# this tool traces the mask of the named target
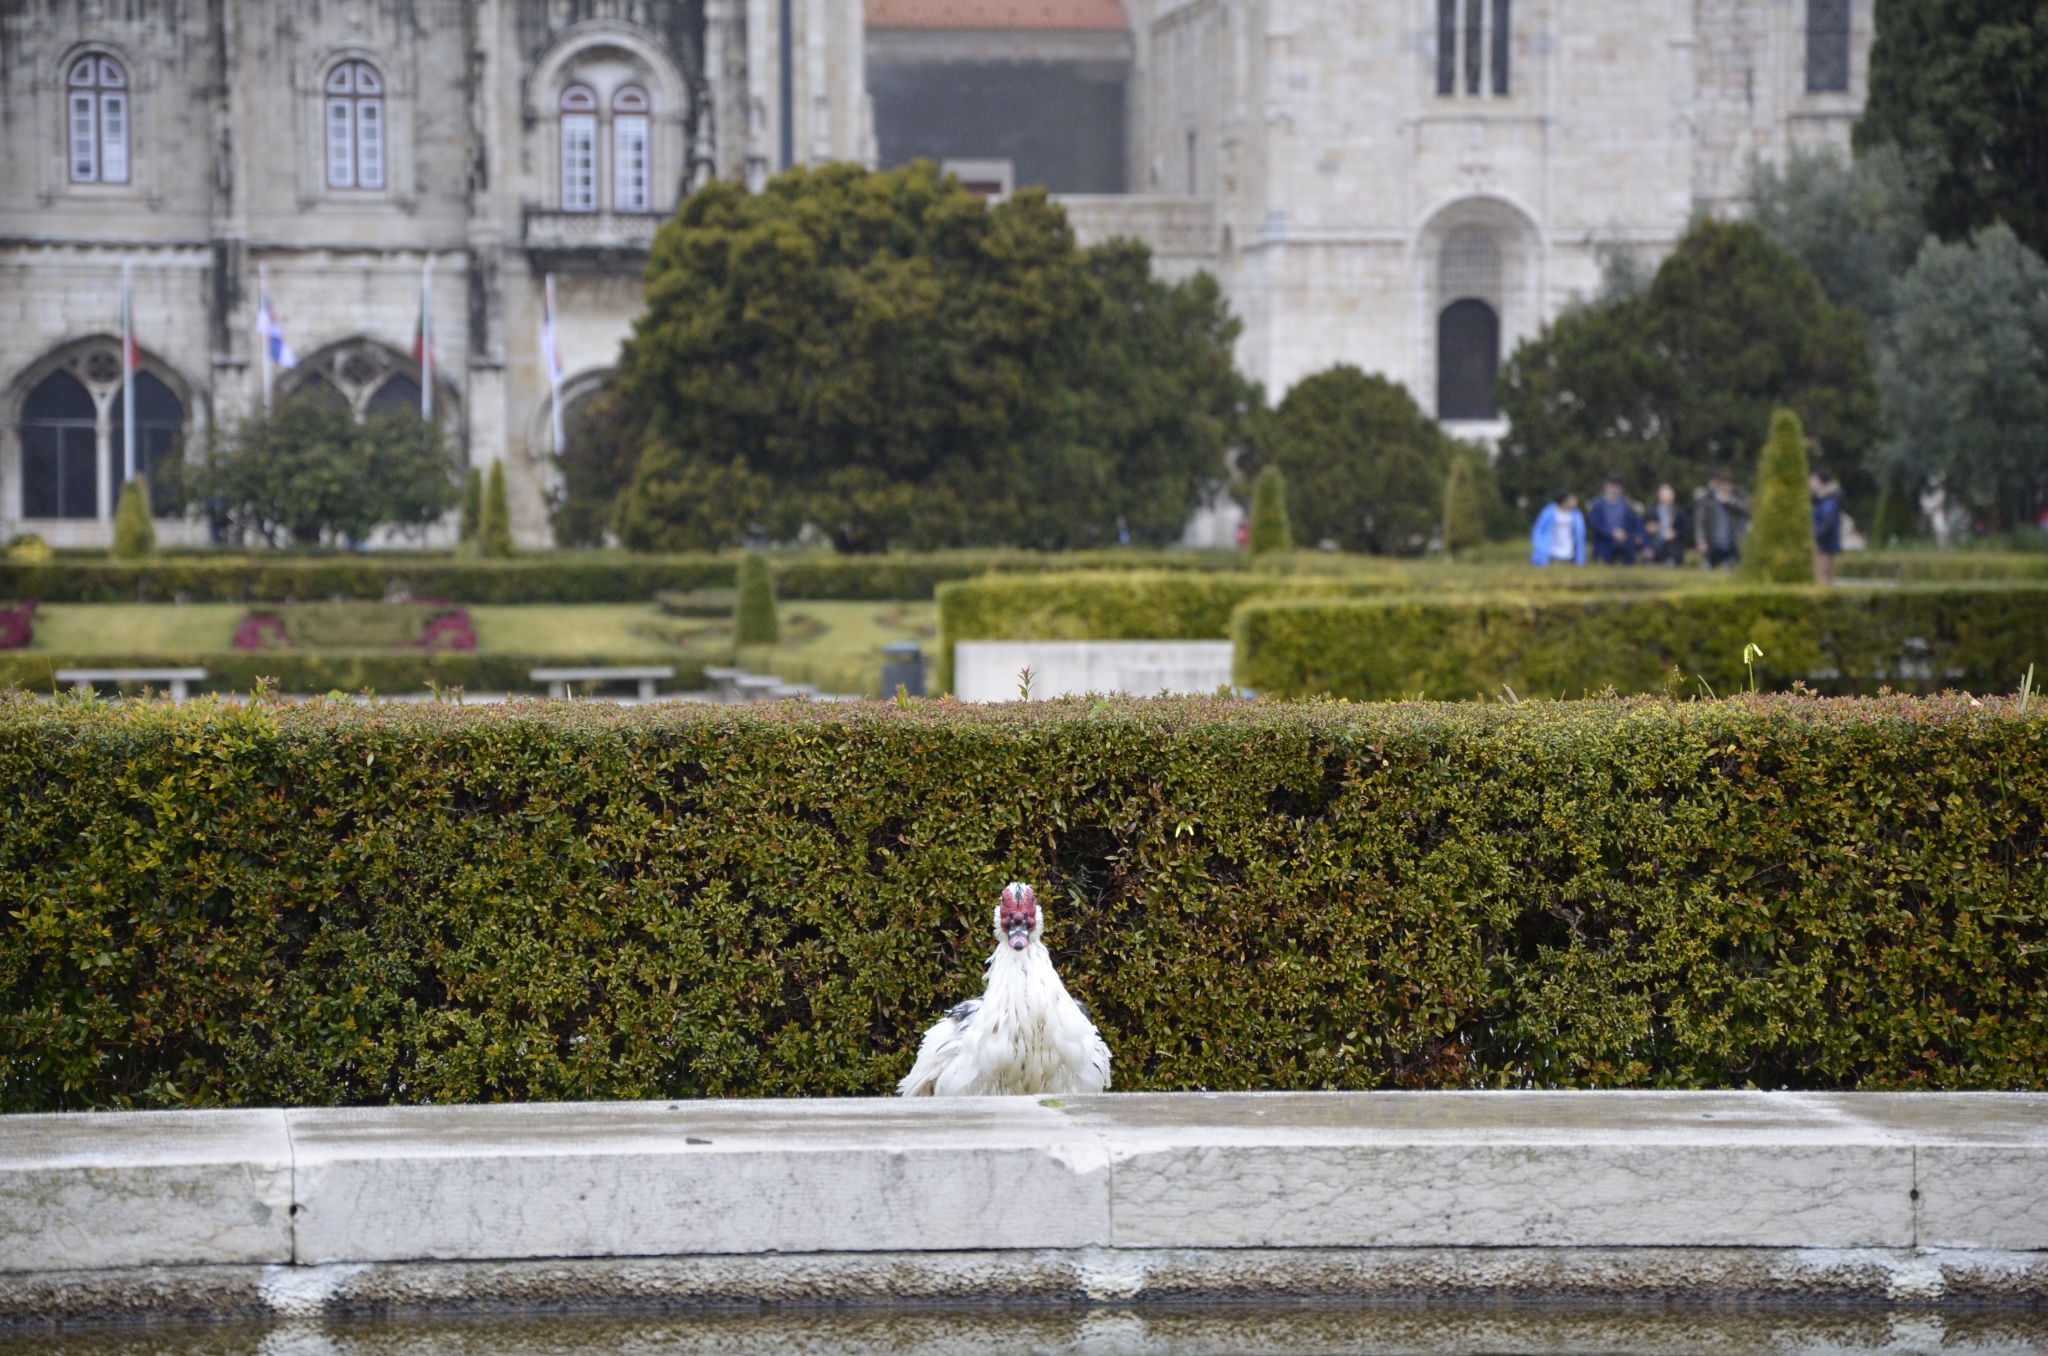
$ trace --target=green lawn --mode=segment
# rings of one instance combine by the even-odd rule
[[[473,606],[469,610],[478,634],[480,652],[546,656],[599,656],[626,662],[680,658],[709,663],[734,662],[730,627],[722,622],[668,616],[652,603]],[[883,645],[895,640],[917,640],[935,658],[936,608],[931,602],[793,602],[780,606],[784,642],[773,647],[750,647],[738,660],[750,669],[838,693],[878,694]],[[239,604],[49,604],[38,610],[33,650],[71,656],[162,655],[226,650],[246,609]]]

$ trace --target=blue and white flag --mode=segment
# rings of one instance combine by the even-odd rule
[[[272,372],[274,367],[293,368],[297,365],[297,356],[286,341],[273,311],[267,288],[267,274],[259,267],[259,300],[256,321],[262,359],[263,393],[265,409],[269,409],[272,392]]]

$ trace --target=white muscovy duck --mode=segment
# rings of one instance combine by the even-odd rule
[[[915,1065],[899,1085],[900,1096],[1036,1095],[1101,1092],[1109,1087],[1111,1053],[1082,1007],[1066,991],[1042,942],[1043,917],[1030,886],[1016,881],[1006,887],[995,910],[995,930],[1000,942],[987,963],[984,996],[952,1007],[924,1036]]]

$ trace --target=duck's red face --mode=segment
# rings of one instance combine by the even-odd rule
[[[1032,888],[1022,883],[1012,883],[1004,890],[996,914],[997,932],[1013,950],[1023,950],[1031,944],[1039,930],[1040,916]]]

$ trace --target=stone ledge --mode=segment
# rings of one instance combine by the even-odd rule
[[[2043,1301],[2048,1281],[2048,1096],[2032,1094],[1379,1093],[1373,1094],[1132,1094],[1060,1099],[804,1100],[94,1114],[0,1118],[0,1314],[332,1312],[471,1305],[1028,1299],[1074,1301],[1277,1296],[1488,1294]]]

